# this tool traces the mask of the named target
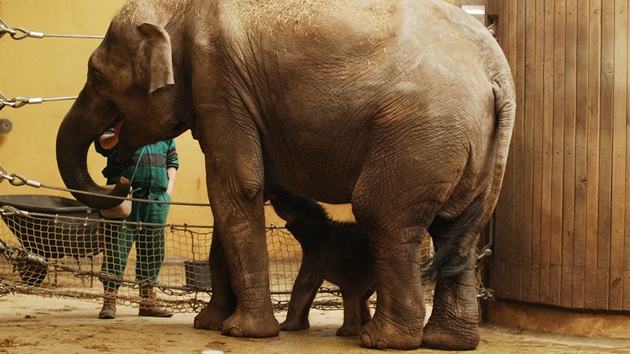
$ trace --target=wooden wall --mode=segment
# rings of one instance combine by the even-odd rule
[[[497,31],[498,39],[511,65],[517,89],[518,111],[512,146],[502,194],[495,213],[494,251],[489,284],[498,299],[515,300],[579,309],[630,311],[630,156],[629,35],[629,0],[487,0],[487,14],[499,15]]]

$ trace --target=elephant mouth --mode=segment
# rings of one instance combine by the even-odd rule
[[[109,121],[108,121],[106,130],[114,128],[117,124],[121,124],[121,127],[131,121],[130,120],[129,116],[120,108],[116,102],[110,100],[108,105],[110,105],[108,114],[110,115]],[[129,129],[129,126],[125,127]]]
[[[107,126],[105,131],[112,129],[118,129],[119,139],[117,145],[117,157],[118,162],[123,162],[130,158],[135,150],[130,147],[128,143],[124,138],[127,132],[122,130],[125,120],[125,116],[122,112],[118,111],[113,114],[108,122]]]
[[[117,160],[121,162],[125,161],[131,157],[137,149],[153,140],[156,141],[170,139],[174,138],[190,128],[185,120],[180,120],[172,116],[166,130],[161,130],[150,141],[145,135],[145,141],[139,139],[143,133],[147,133],[148,129],[143,130],[139,135],[135,134],[133,128],[138,128],[137,125],[126,124],[133,121],[119,109],[113,106],[113,113],[105,126],[104,131],[118,128],[119,136],[117,147]],[[133,125],[132,130],[128,129]]]
[[[123,121],[123,114],[119,112],[117,112],[113,114],[108,123],[107,129],[111,129],[115,127],[119,122]]]

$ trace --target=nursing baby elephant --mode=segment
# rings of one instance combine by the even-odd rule
[[[268,190],[281,189],[326,203],[351,203],[354,215],[368,237],[375,256],[377,304],[373,318],[361,329],[360,342],[365,347],[411,349],[423,346],[444,349],[474,349],[479,341],[474,269],[477,236],[490,217],[500,192],[515,116],[515,99],[510,69],[497,42],[480,23],[460,9],[441,0],[321,0],[317,1],[191,0],[130,0],[113,19],[104,39],[88,60],[87,82],[61,124],[57,138],[57,159],[61,175],[68,188],[97,193],[111,192],[93,182],[86,165],[89,144],[105,130],[122,121],[118,145],[119,159],[125,160],[140,146],[175,137],[190,128],[205,155],[207,189],[214,218],[214,235],[209,257],[214,290],[210,302],[195,319],[196,328],[218,329],[229,336],[262,337],[277,336],[281,328],[273,313],[269,284],[263,200]],[[425,278],[436,281],[434,309],[426,327],[419,246],[427,230],[432,237],[437,255]],[[76,192],[76,199],[94,208],[109,209],[121,200]],[[124,197],[128,189],[121,185],[111,193]]]
[[[374,292],[376,286],[374,260],[367,236],[357,223],[335,221],[329,218],[323,207],[311,199],[281,191],[273,191],[269,193],[269,198],[277,214],[287,222],[286,227],[300,243],[303,251],[301,266],[292,291],[286,320],[281,325],[282,330],[292,331],[309,328],[308,314],[313,301],[324,279],[339,287],[342,295],[344,311],[344,319],[342,327],[337,330],[337,336],[354,336],[359,334],[361,327],[370,320],[369,298]]]

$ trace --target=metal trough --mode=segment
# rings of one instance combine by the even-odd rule
[[[97,210],[89,208],[75,200],[56,196],[38,195],[7,195],[0,197],[0,207],[9,206],[28,213],[16,212],[6,212],[0,213],[4,222],[27,250],[48,260],[60,259],[67,256],[76,258],[91,256],[99,253],[102,249],[99,234],[99,214]],[[47,273],[47,266],[35,262],[23,261],[17,265],[21,279],[30,285],[39,285],[44,280]],[[33,215],[29,213],[48,214],[46,215]]]
[[[212,286],[211,281],[211,276],[210,272],[209,261],[198,261],[186,260],[184,262],[186,285],[189,286],[198,288],[211,289]]]

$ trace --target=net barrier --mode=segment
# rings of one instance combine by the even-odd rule
[[[101,303],[103,298],[103,281],[115,281],[119,283],[118,305],[138,307],[140,302],[139,289],[144,284],[135,280],[137,253],[134,246],[130,251],[122,279],[100,271],[104,260],[103,249],[113,249],[106,244],[109,234],[141,231],[148,240],[161,231],[165,233],[165,254],[157,283],[152,284],[157,291],[157,304],[174,312],[198,312],[208,303],[212,290],[212,282],[208,265],[208,259],[213,230],[213,226],[168,224],[164,225],[115,221],[102,218],[97,211],[88,209],[55,214],[21,210],[11,206],[0,206],[0,214],[3,221],[0,225],[0,296],[13,293],[49,297],[72,298]],[[276,311],[285,310],[288,306],[292,287],[299,270],[302,254],[301,246],[287,229],[271,225],[265,229],[270,262],[269,272],[272,300]],[[338,287],[324,281],[313,303],[313,307],[324,310],[342,308],[342,300]],[[431,243],[427,236],[421,247],[423,262],[431,257]],[[428,299],[432,295],[427,291]]]

